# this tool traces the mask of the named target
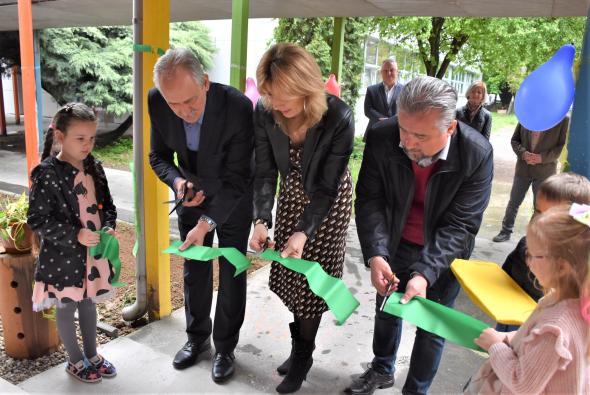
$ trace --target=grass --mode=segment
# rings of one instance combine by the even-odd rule
[[[123,137],[114,142],[114,143],[101,148],[95,147],[93,151],[93,155],[102,162],[104,167],[114,168],[122,170],[129,170],[129,163],[133,161],[133,140],[129,137]]]
[[[515,114],[506,114],[502,113],[492,112],[492,129],[491,133],[495,133],[502,129],[507,128],[514,130],[518,122],[517,118]]]

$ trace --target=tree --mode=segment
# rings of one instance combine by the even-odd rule
[[[504,18],[422,17],[375,17],[375,26],[383,37],[410,48],[417,48],[428,75],[443,78],[451,62],[466,66],[471,66],[482,69],[486,78],[491,82],[490,91],[499,91],[502,83],[507,84],[515,91],[526,75],[548,59],[559,47],[566,43],[573,43],[580,50],[586,18]]]
[[[0,32],[0,48],[2,49],[0,52],[0,76],[6,74],[10,68],[14,65],[20,65],[20,50],[19,35],[17,31],[9,31],[7,32]]]
[[[334,28],[334,18],[286,18],[280,20],[274,32],[274,42],[291,42],[300,45],[308,50],[315,58],[325,78],[330,74],[331,62],[331,51]],[[364,68],[364,41],[371,28],[369,20],[365,18],[346,18],[345,23],[343,63],[343,74],[339,79],[342,99],[352,107],[354,107],[359,96],[359,91],[361,84],[361,78]]]
[[[90,28],[65,28],[44,30],[40,37],[42,76],[42,86],[61,104],[71,101],[82,101],[91,106],[101,107],[108,113],[119,116],[131,113],[133,89],[132,82],[132,64],[133,44],[131,27],[92,27]],[[206,69],[211,66],[214,47],[206,27],[198,22],[171,23],[171,46],[185,46],[195,53]]]

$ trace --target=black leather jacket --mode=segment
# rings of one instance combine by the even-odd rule
[[[340,180],[347,166],[354,145],[354,122],[352,110],[342,101],[336,97],[327,95],[328,109],[320,121],[309,129],[304,143],[302,165],[302,176],[305,192],[310,200],[299,221],[295,231],[304,231],[311,239],[328,214],[337,196]],[[272,224],[272,210],[276,193],[277,177],[280,172],[281,178],[288,175],[290,166],[289,155],[289,138],[276,123],[271,112],[264,109],[260,101],[256,107],[254,115],[256,170],[254,185],[254,218],[266,220],[271,228]]]
[[[424,205],[424,247],[419,260],[410,266],[410,272],[418,272],[426,278],[430,287],[447,270],[455,258],[467,259],[473,250],[474,240],[481,224],[483,213],[489,201],[493,171],[492,146],[481,134],[463,123],[459,123],[452,137],[447,158],[429,178]],[[398,247],[411,205],[415,186],[411,161],[399,146],[400,141],[397,117],[376,124],[369,132],[356,188],[355,214],[358,233],[365,264],[374,256],[393,257]]]
[[[479,110],[473,119],[474,120],[469,120],[469,109],[466,105],[456,111],[456,119],[465,123],[481,133],[485,138],[489,140],[491,132],[492,119],[491,114],[489,111],[482,107]]]

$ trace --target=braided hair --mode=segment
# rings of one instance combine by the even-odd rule
[[[59,151],[54,148],[54,133],[56,129],[66,135],[72,122],[96,122],[97,118],[93,110],[85,104],[73,102],[61,107],[54,116],[45,135],[43,150],[41,160],[43,160],[50,156],[56,155]],[[103,171],[100,170],[98,163],[90,153],[84,161],[84,170],[93,177],[95,184],[97,202],[101,203],[104,197],[104,191],[107,185],[107,181]]]

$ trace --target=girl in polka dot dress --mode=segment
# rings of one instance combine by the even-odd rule
[[[113,365],[97,353],[96,336],[97,313],[95,303],[111,297],[113,293],[111,282],[114,274],[111,263],[105,258],[89,255],[89,248],[98,244],[101,238],[95,231],[102,229],[113,235],[116,222],[116,210],[111,197],[103,168],[91,155],[95,140],[97,126],[96,117],[90,108],[80,103],[72,103],[61,108],[56,114],[46,134],[42,162],[32,171],[32,183],[29,200],[28,223],[41,239],[33,293],[33,308],[36,312],[56,305],[56,319],[58,332],[68,354],[66,372],[83,382],[98,382],[104,377],[114,377],[117,371]],[[78,309],[79,323],[83,341],[83,353],[77,341],[74,314]],[[53,155],[54,140],[60,145],[57,155]]]

